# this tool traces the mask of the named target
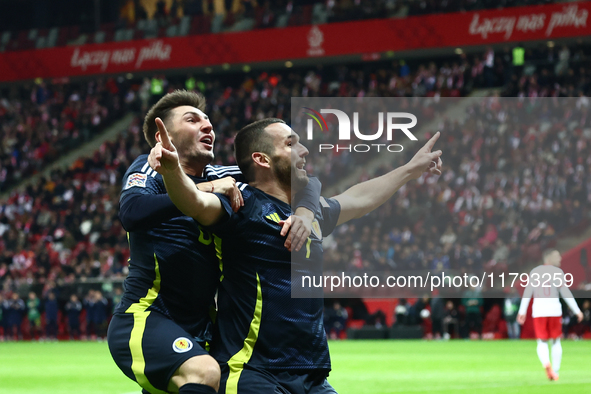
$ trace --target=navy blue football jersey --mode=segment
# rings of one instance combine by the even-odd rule
[[[139,305],[141,310],[155,310],[172,319],[190,334],[205,341],[210,339],[210,311],[214,304],[214,297],[219,279],[219,268],[215,253],[213,236],[189,217],[180,215],[152,226],[135,230],[128,233],[130,250],[129,273],[124,283],[125,290],[120,303],[115,309],[115,313],[125,313],[133,305]],[[151,169],[147,161],[148,155],[142,155],[137,158],[124,175],[120,202],[133,194],[155,195],[167,193],[162,176]],[[241,181],[242,175],[237,166],[224,167],[207,165],[203,177],[190,177],[197,183],[221,178],[230,175]]]
[[[314,370],[331,368],[328,346],[323,321],[323,298],[291,298],[291,276],[292,258],[304,266],[322,267],[322,234],[327,235],[333,231],[340,214],[340,204],[334,199],[321,199],[322,203],[316,211],[312,234],[302,249],[293,255],[284,247],[285,237],[280,236],[280,221],[288,218],[291,214],[290,205],[248,185],[242,183],[241,188],[245,205],[238,213],[234,213],[226,196],[218,195],[226,212],[225,217],[211,229],[216,239],[217,255],[220,261],[221,279],[218,295],[218,313],[215,321],[211,353],[219,362],[241,369],[244,363],[254,367],[272,370]]]

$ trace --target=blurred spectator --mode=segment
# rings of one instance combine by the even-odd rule
[[[335,301],[332,306],[332,308],[328,308],[325,313],[324,319],[325,321],[325,328],[328,336],[332,339],[337,339],[341,337],[341,333],[345,330],[348,317],[348,313],[346,309],[341,305],[339,301]]]
[[[87,339],[97,339],[96,314],[96,301],[95,290],[90,289],[87,294],[83,301],[84,307],[86,311],[86,335]]]
[[[446,228],[445,232],[443,234],[440,239],[440,243],[444,245],[452,245],[456,242],[457,238],[457,236],[453,230],[453,226],[451,224],[446,227]]]
[[[432,297],[430,306],[431,308],[432,330],[434,338],[439,339],[442,337],[444,332],[443,327],[443,321],[446,315],[445,306],[445,301],[434,292]]]
[[[409,318],[409,324],[414,325],[422,323],[423,319],[421,312],[429,307],[429,303],[430,301],[428,295],[424,295],[424,296],[416,301],[415,304],[410,307]]]
[[[0,338],[0,342],[4,341],[5,337],[6,336],[8,331],[7,327],[6,312],[6,301],[3,296],[1,290],[0,291],[0,327],[1,333]]]
[[[39,339],[43,335],[42,331],[41,322],[41,303],[37,295],[33,292],[29,292],[28,297],[27,304],[27,315],[29,323],[29,330],[32,340]]]
[[[8,333],[7,338],[17,340],[17,339],[22,340],[22,335],[21,328],[22,322],[25,312],[26,307],[25,302],[21,299],[17,293],[12,293],[11,298],[7,302],[6,315],[7,313],[7,329]]]
[[[556,64],[555,69],[555,74],[560,76],[564,74],[568,69],[569,68],[570,52],[569,48],[565,45],[565,47],[564,45],[559,53],[558,60]]]
[[[452,300],[448,300],[445,305],[444,316],[442,320],[443,328],[443,338],[447,340],[448,339],[452,338],[452,334],[450,330],[450,326],[454,326],[454,336],[459,336],[459,315],[457,310]]]
[[[84,302],[84,305],[87,313],[86,317],[87,321],[87,335],[90,339],[102,341],[106,338],[107,323],[107,313],[108,301],[103,297],[102,292],[95,290],[89,290]]]
[[[583,338],[585,334],[591,332],[591,300],[584,300],[581,309],[582,314],[583,312],[583,320],[579,323],[576,322],[576,318],[573,317],[572,320],[574,323],[573,327],[573,331],[577,338]]]
[[[108,320],[108,301],[103,295],[101,291],[95,291],[94,294],[95,303],[94,308],[94,322],[96,329],[96,336],[99,341],[106,340]]]
[[[67,314],[68,320],[68,326],[70,339],[75,339],[80,338],[80,317],[82,310],[82,304],[79,300],[77,294],[72,294],[69,300],[65,306],[65,310]]]
[[[401,298],[398,303],[394,310],[395,322],[396,325],[406,325],[410,324],[410,310],[411,306],[407,299]]]
[[[112,299],[112,308],[111,313],[113,313],[113,312],[121,300],[123,293],[123,289],[120,287],[115,287],[114,292]]]
[[[465,322],[466,327],[465,336],[467,337],[474,331],[478,333],[478,337],[480,338],[482,333],[482,310],[481,310],[483,303],[482,297],[479,290],[475,287],[472,287],[464,293],[462,300],[462,304],[465,308],[466,315]]]
[[[504,310],[503,308],[504,317],[506,322],[508,335],[509,339],[520,339],[520,326],[517,322],[516,319],[519,307],[521,300],[521,298],[515,287],[509,287],[509,292],[506,297],[504,301]]]
[[[582,322],[584,328],[583,329],[584,332],[590,332],[591,330],[591,301],[586,299],[583,303],[582,311],[584,316]]]
[[[47,293],[44,305],[45,312],[46,330],[46,336],[48,340],[57,340],[58,328],[58,312],[59,314],[58,302],[56,298],[56,294],[52,291]]]

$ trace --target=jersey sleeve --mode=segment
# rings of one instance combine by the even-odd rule
[[[241,182],[246,182],[244,176],[240,170],[238,166],[219,166],[207,165],[205,168],[204,174],[208,181],[219,179],[229,176],[233,177],[236,181]]]
[[[236,221],[236,215],[232,209],[231,203],[227,196],[218,193],[214,193],[220,200],[224,213],[218,222],[212,226],[208,226],[208,230],[213,232],[220,236],[224,236],[230,234]]]
[[[151,169],[147,161],[147,155],[142,155],[131,165],[125,174],[122,181],[122,189],[120,197],[120,202],[123,198],[133,194],[166,194],[166,190],[164,184],[160,175]]]
[[[144,230],[155,226],[165,221],[175,217],[182,216],[182,214],[169,198],[162,180],[161,176],[150,168],[147,161],[147,155],[141,155],[129,168],[123,178],[120,200],[120,209],[119,216],[123,226],[126,231],[131,231]]]
[[[312,212],[317,212],[320,208],[320,202],[319,204],[321,190],[322,186],[321,182],[315,177],[310,177],[308,183],[305,188],[296,193],[294,200],[296,205],[295,204],[295,209],[301,207],[306,208]]]
[[[531,285],[531,281],[528,281],[528,284],[525,289],[522,298],[518,312],[519,315],[525,315],[527,312],[528,307],[531,300],[533,296],[533,286]],[[534,270],[530,271],[529,276],[530,278],[533,272],[535,272],[535,268]]]
[[[336,226],[341,212],[341,207],[338,201],[332,198],[328,198],[320,197],[319,201],[321,209],[323,219],[321,223],[320,223],[323,235],[323,236],[327,236],[331,234]]]

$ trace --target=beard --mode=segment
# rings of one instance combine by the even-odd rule
[[[273,171],[276,178],[282,187],[291,189],[292,195],[304,188],[307,184],[309,180],[307,175],[300,175],[291,160],[286,160],[280,157],[272,157],[273,167]]]
[[[206,164],[210,164],[215,158],[213,150],[209,151],[205,150],[195,150],[188,152],[181,152],[181,150],[177,148],[177,151],[179,151],[179,155],[181,159],[185,158],[191,160],[189,161],[199,163]]]

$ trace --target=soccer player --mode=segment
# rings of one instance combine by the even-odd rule
[[[522,325],[525,321],[530,299],[534,297],[532,312],[535,333],[537,340],[537,353],[540,361],[546,372],[547,376],[550,380],[558,380],[562,356],[562,349],[560,339],[562,332],[562,308],[559,298],[560,294],[569,307],[577,316],[579,323],[583,316],[570,290],[565,283],[564,273],[560,268],[561,256],[558,250],[550,249],[543,253],[543,264],[535,268],[530,272],[528,285],[525,290],[521,302],[517,318],[518,323]],[[552,363],[550,361],[549,343],[551,347]],[[554,285],[559,279],[561,286]]]
[[[218,363],[205,351],[205,343],[210,340],[211,313],[214,305],[214,295],[219,282],[219,268],[215,253],[216,239],[191,219],[183,215],[170,201],[160,175],[150,169],[145,154],[136,159],[124,176],[120,204],[120,218],[127,231],[131,254],[128,276],[125,281],[125,291],[116,309],[108,331],[109,348],[116,363],[125,374],[143,387],[144,391],[152,394],[168,392],[191,393],[217,393],[220,375]],[[242,197],[233,178],[241,175],[237,167],[215,167],[208,164],[212,161],[215,136],[211,123],[203,111],[205,104],[204,98],[198,94],[184,91],[176,91],[163,97],[147,113],[143,127],[146,140],[153,146],[159,134],[155,119],[163,119],[170,131],[171,137],[179,147],[178,152],[182,168],[197,187],[208,192],[221,192],[229,197],[235,211],[242,205]],[[297,247],[304,242],[311,228],[302,217],[318,206],[320,186],[317,181],[316,192],[308,190],[311,197],[304,195],[303,200],[308,200],[309,208],[297,208],[301,220],[284,225],[280,231],[294,235],[284,247]]]
[[[299,141],[298,136],[282,120],[270,118],[258,121],[242,129],[235,138],[235,152],[237,163],[250,184],[241,186],[245,206],[237,213],[233,213],[229,200],[223,195],[200,192],[181,169],[176,148],[169,139],[165,125],[157,119],[160,141],[150,152],[149,163],[152,168],[162,174],[171,199],[184,213],[211,228],[213,233],[220,237],[218,255],[222,272],[218,298],[218,308],[211,353],[220,363],[222,374],[220,392],[229,394],[292,393],[336,393],[326,379],[331,368],[327,339],[323,323],[323,298],[291,298],[292,268],[298,273],[310,271],[322,272],[322,237],[332,232],[336,225],[362,216],[381,205],[409,180],[418,178],[425,171],[441,175],[441,151],[431,152],[439,132],[406,164],[381,177],[354,186],[335,198],[321,198],[321,208],[316,211],[312,234],[302,249],[292,255],[283,247],[284,237],[279,235],[280,222],[291,215],[290,205],[294,193],[308,184],[308,176],[303,168],[308,151]]]

